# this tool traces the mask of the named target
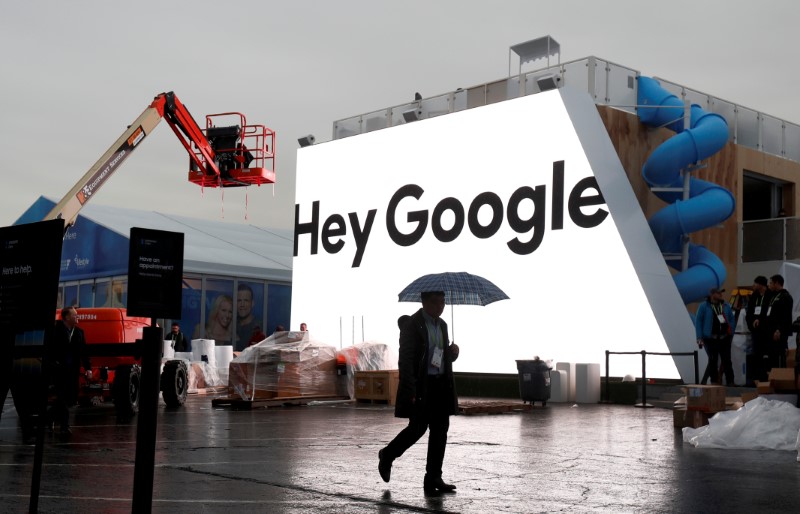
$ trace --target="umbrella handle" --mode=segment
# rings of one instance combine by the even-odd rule
[[[453,312],[453,304],[451,304],[451,335],[452,333],[451,344],[454,340],[454,331]]]

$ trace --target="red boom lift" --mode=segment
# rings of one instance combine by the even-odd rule
[[[161,120],[165,119],[191,157],[187,180],[202,187],[235,187],[275,183],[274,161],[275,157],[275,132],[263,125],[250,125],[243,114],[234,112],[206,115],[206,129],[201,129],[188,110],[173,92],[159,94],[144,111],[86,173],[44,219],[64,218],[67,227],[72,225],[83,205],[93,197],[99,189],[154,129]]]
[[[243,114],[235,112],[207,115],[204,129],[197,124],[187,109],[173,92],[159,94],[142,113],[43,219],[47,220],[61,218],[65,220],[65,230],[74,224],[80,210],[164,118],[190,156],[188,180],[202,187],[235,187],[275,183],[275,132],[263,125],[250,125]],[[94,400],[113,399],[118,413],[125,415],[135,414],[138,409],[140,371],[137,346],[133,340],[149,323],[149,319],[128,317],[124,309],[83,309],[79,312],[86,334],[88,350],[93,357],[93,377],[90,381],[81,378],[79,398],[80,403],[87,404]],[[30,398],[40,371],[38,363],[27,355],[18,355],[11,392],[21,420],[31,416],[34,403]],[[188,385],[188,372],[184,361],[172,360],[165,363],[161,379],[161,388],[164,400],[169,406],[183,405]]]

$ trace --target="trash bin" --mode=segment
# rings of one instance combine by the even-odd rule
[[[541,360],[538,357],[533,360],[516,360],[519,374],[519,379],[520,395],[523,402],[530,402],[532,406],[536,401],[541,401],[543,406],[545,406],[551,395],[550,367],[546,362]]]

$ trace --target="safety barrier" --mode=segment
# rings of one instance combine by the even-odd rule
[[[694,369],[695,379],[694,383],[699,383],[699,370],[698,351],[688,352],[648,352],[643,350],[639,352],[613,352],[606,350],[605,367],[606,371],[605,378],[605,395],[604,402],[609,404],[609,381],[610,355],[632,355],[641,354],[642,358],[642,402],[633,406],[642,408],[653,407],[646,403],[647,399],[646,390],[647,386],[646,365],[646,355],[653,355],[684,356],[693,356],[694,362]]]

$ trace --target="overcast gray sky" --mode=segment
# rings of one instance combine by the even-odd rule
[[[0,23],[0,113],[0,171],[2,177],[0,225],[11,224],[42,194],[59,200],[161,91],[175,91],[201,124],[206,113],[242,111],[251,123],[262,123],[277,131],[277,185],[247,191],[249,224],[291,229],[294,215],[294,171],[298,137],[312,132],[320,140],[331,139],[332,121],[409,101],[417,90],[426,97],[508,76],[508,47],[514,44],[549,34],[561,44],[561,62],[594,55],[796,123],[800,122],[800,103],[797,98],[800,81],[800,2],[789,0],[755,2],[751,0],[593,1],[360,0],[306,1],[63,1],[5,2]],[[245,194],[242,188],[225,190],[224,203],[219,190],[198,188],[187,181],[188,155],[164,122],[100,192],[93,202],[238,223],[244,222]],[[346,169],[346,163],[331,163],[332,172]],[[342,175],[341,188],[355,187]]]

